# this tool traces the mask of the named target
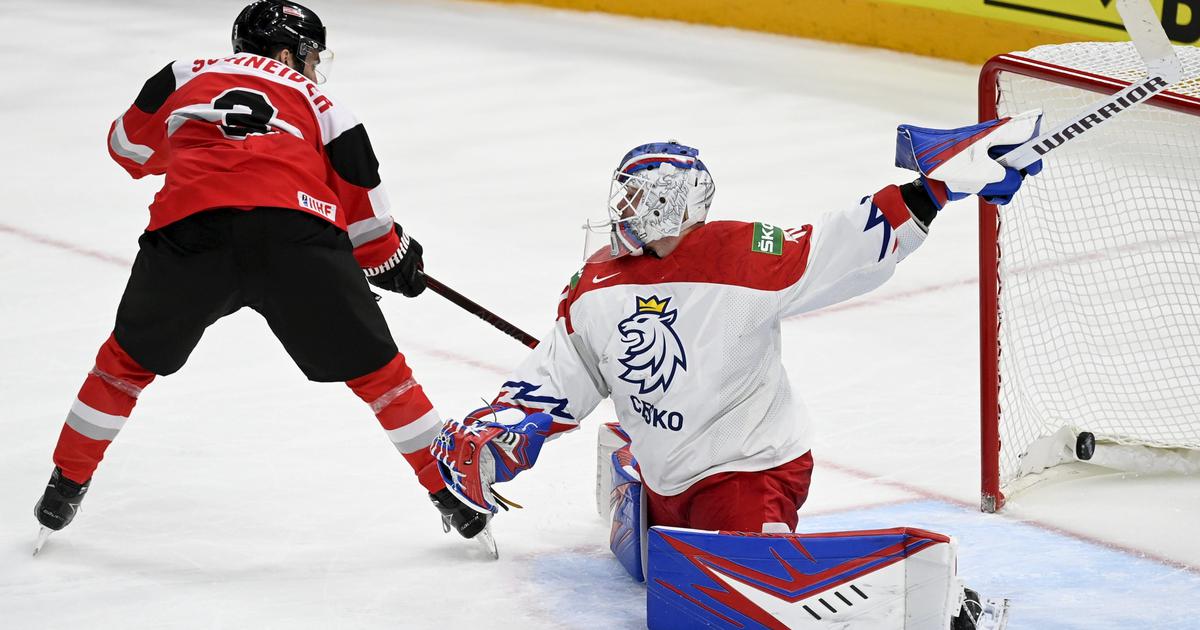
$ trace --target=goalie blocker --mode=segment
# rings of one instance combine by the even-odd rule
[[[976,592],[964,588],[956,575],[956,543],[949,536],[912,528],[807,534],[704,531],[669,527],[648,527],[640,477],[625,434],[615,422],[601,427],[597,452],[597,505],[607,505],[612,524],[609,547],[633,579],[647,582],[647,623],[650,630],[681,630],[693,628],[830,628],[932,630],[1002,629],[1006,624],[1007,600],[981,602]]]

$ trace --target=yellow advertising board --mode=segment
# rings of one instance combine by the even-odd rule
[[[999,53],[1022,50],[1041,44],[1094,40],[1126,40],[1114,0],[652,0],[490,0],[496,2],[529,4],[690,22],[880,47],[977,63]],[[1200,40],[1200,0],[1150,0],[1162,19],[1166,32],[1176,43],[1195,44]]]
[[[987,20],[1001,20],[1036,27],[1073,33],[1095,40],[1117,40],[1125,38],[1115,0],[882,0],[891,4],[913,6],[974,16]],[[1200,40],[1200,0],[1149,0],[1161,17],[1168,36],[1178,43],[1193,44]]]

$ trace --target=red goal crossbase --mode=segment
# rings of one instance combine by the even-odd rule
[[[980,199],[979,208],[980,343],[981,377],[981,510],[994,513],[1005,505],[1005,497],[1001,490],[1001,441],[1000,306],[1000,294],[1004,286],[1000,277],[1001,245],[999,238],[1002,217],[997,207]],[[1130,85],[1130,81],[1034,59],[1016,53],[999,55],[986,62],[981,71],[979,85],[979,121],[997,119],[1001,73],[1010,73],[1093,92],[1101,95],[1114,93]],[[1146,104],[1200,117],[1200,98],[1167,90],[1148,100]]]

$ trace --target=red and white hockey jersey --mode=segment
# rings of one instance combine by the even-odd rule
[[[172,62],[147,81],[133,105],[111,125],[108,147],[111,157],[135,178],[165,174],[165,181],[150,207],[149,230],[154,230],[198,212],[217,207],[268,207],[291,208],[317,216],[348,230],[360,267],[377,267],[394,253],[399,245],[378,171],[378,164],[365,130],[350,111],[321,92],[313,82],[280,62],[246,52],[223,58]]]
[[[873,290],[891,276],[897,263],[923,243],[927,230],[913,218],[896,186],[889,186],[846,210],[827,214],[816,224],[788,230],[762,223],[718,222],[706,224],[689,233],[668,257],[660,259],[647,255],[586,264],[561,297],[556,324],[504,385],[496,403],[552,414],[556,431],[571,430],[606,397],[612,397],[620,424],[629,435],[645,483],[658,495],[677,495],[702,478],[721,472],[766,470],[795,459],[811,449],[811,422],[792,389],[781,361],[781,319],[827,306]]]

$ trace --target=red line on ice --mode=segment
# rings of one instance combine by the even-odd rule
[[[787,318],[785,321],[794,321],[809,318],[821,317],[826,315],[876,306],[900,300],[904,300],[958,288],[976,286],[978,282],[978,277],[970,277],[952,281],[928,285],[904,291],[879,295],[867,294],[867,296]]]
[[[42,235],[6,224],[0,223],[0,232],[4,232],[35,243],[55,248],[103,262],[127,268],[131,266],[132,262],[121,257],[103,252],[82,247],[69,242]]]

